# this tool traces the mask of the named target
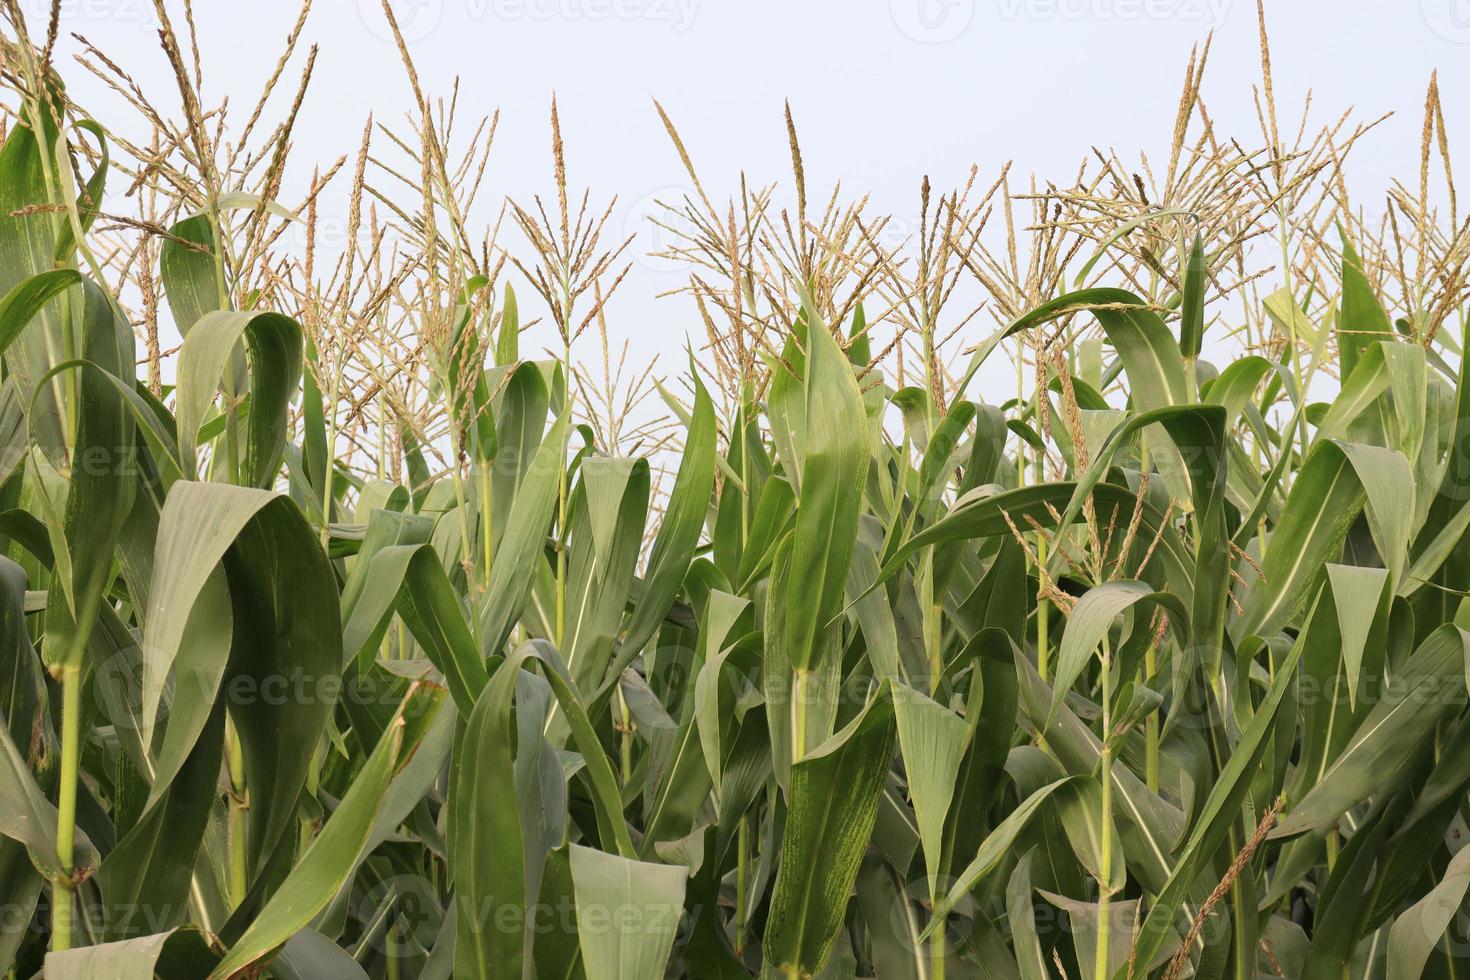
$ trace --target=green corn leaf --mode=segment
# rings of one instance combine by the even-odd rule
[[[519,975],[529,939],[523,834],[514,786],[514,759],[510,733],[512,704],[522,672],[520,657],[506,659],[480,694],[465,724],[451,774],[450,801],[452,826],[449,837],[455,888],[456,943],[456,977],[491,977],[504,970]]]
[[[334,813],[281,886],[209,976],[211,980],[227,978],[266,957],[283,944],[333,898],[357,864],[389,782],[405,748],[404,741],[405,725],[399,723],[392,725],[364,765]]]
[[[1402,770],[1443,713],[1464,696],[1466,663],[1470,653],[1470,635],[1450,623],[1432,631],[1383,691],[1382,699],[1375,703],[1343,751],[1305,796],[1289,811],[1272,833],[1273,837],[1285,837],[1324,827],[1376,792],[1391,784],[1395,773]]]
[[[290,318],[270,313],[241,313],[213,311],[200,317],[179,352],[178,416],[180,455],[186,466],[193,470],[198,436],[208,409],[213,405],[220,383],[235,384],[225,375],[237,346],[243,338],[251,355],[251,412],[242,479],[251,485],[268,485],[273,481],[284,445],[289,402],[301,373],[302,337],[300,325]]]
[[[1117,351],[1130,384],[1134,402],[1143,412],[1184,403],[1188,400],[1183,363],[1179,346],[1160,317],[1147,308],[1147,304],[1137,296],[1124,290],[1111,288],[1088,288],[1065,294],[1039,306],[1012,323],[1006,330],[1007,335],[1045,323],[1068,313],[1083,309],[1096,317],[1110,343]]]
[[[1451,860],[1438,882],[1423,898],[1401,914],[1395,921],[1389,935],[1387,977],[1391,980],[1408,980],[1422,976],[1429,958],[1470,888],[1470,849],[1462,849]]]
[[[891,686],[899,744],[905,764],[909,795],[914,807],[932,894],[942,865],[943,831],[953,796],[967,734],[966,722],[946,707],[900,682]]]
[[[485,603],[479,614],[479,632],[481,648],[487,654],[498,652],[514,628],[532,588],[537,565],[541,562],[546,533],[556,506],[559,482],[563,477],[569,417],[562,414],[537,450],[507,518],[507,528],[498,548]]]
[[[1181,297],[1179,346],[1183,356],[1191,361],[1199,357],[1202,348],[1205,324],[1204,308],[1207,273],[1204,242],[1201,234],[1196,231],[1186,265]]]
[[[1347,235],[1340,230],[1342,241],[1342,292],[1340,312],[1337,323],[1339,353],[1344,372],[1350,375],[1354,370],[1364,350],[1376,341],[1375,334],[1392,335],[1390,324],[1372,284],[1365,275],[1363,264]]]
[[[587,847],[570,845],[570,869],[575,891],[579,941],[588,980],[619,980],[626,977],[661,977],[678,929],[689,871],[681,866],[638,862]],[[598,927],[598,921],[610,923],[614,927]]]
[[[1053,695],[1042,732],[1049,730],[1067,692],[1076,681],[1100,644],[1106,637],[1116,616],[1128,610],[1134,610],[1134,629],[1149,629],[1146,610],[1156,607],[1166,611],[1184,626],[1188,620],[1188,611],[1178,598],[1168,593],[1154,591],[1147,583],[1129,580],[1116,580],[1090,589],[1078,602],[1071,615],[1060,649]]]
[[[818,975],[831,956],[846,908],[848,896],[873,829],[882,784],[894,740],[894,714],[891,700],[885,692],[842,730],[792,765],[787,825],[763,943],[768,964],[780,975],[795,977]]]
[[[1402,562],[1407,544],[1407,522],[1413,517],[1412,484],[1406,459],[1394,450],[1328,441],[1313,447],[1291,491],[1276,529],[1269,542],[1260,587],[1252,589],[1245,602],[1244,614],[1231,625],[1235,638],[1270,632],[1289,622],[1306,603],[1311,586],[1322,564],[1336,559],[1347,530],[1365,504],[1373,510],[1374,537],[1391,562]]]
[[[792,607],[786,620],[787,656],[794,671],[810,672],[818,649],[817,636],[840,610],[845,582],[856,539],[862,490],[868,463],[866,413],[856,379],[840,347],[824,327],[815,323],[809,333],[806,381],[806,413],[801,486],[792,554],[792,578],[804,584],[792,597]]]
[[[45,976],[62,980],[179,980],[191,976],[199,976],[211,969],[218,958],[209,948],[206,938],[193,929],[176,929],[151,935],[47,954],[45,964]]]
[[[1045,785],[1029,796],[987,835],[977,852],[957,878],[950,891],[936,903],[933,917],[923,937],[927,937],[977,884],[998,867],[1015,844],[1018,837],[1043,804],[1057,791],[1076,777],[1068,777]]]

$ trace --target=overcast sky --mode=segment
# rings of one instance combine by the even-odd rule
[[[809,186],[872,193],[875,211],[913,214],[921,175],[929,174],[941,190],[961,180],[973,162],[988,176],[1010,159],[1017,171],[1067,179],[1090,146],[1117,148],[1126,158],[1166,149],[1182,74],[1191,45],[1216,32],[1204,94],[1219,131],[1257,138],[1251,88],[1259,72],[1255,3],[1230,0],[392,0],[430,94],[446,94],[458,76],[462,114],[503,113],[489,174],[490,194],[522,198],[550,188],[547,114],[553,89],[559,98],[572,184],[590,186],[595,199],[621,198],[613,229],[639,230],[653,196],[675,194],[688,182],[648,100],[657,96],[677,123],[709,189],[723,200],[744,168],[758,184],[790,174],[781,105],[789,97],[801,133]],[[1271,0],[1267,6],[1279,104],[1293,113],[1310,89],[1319,123],[1353,105],[1363,118],[1399,112],[1356,150],[1349,175],[1358,201],[1379,195],[1391,176],[1415,176],[1423,95],[1431,70],[1439,69],[1453,153],[1469,154],[1470,0]],[[294,178],[356,149],[366,112],[395,123],[409,105],[409,91],[377,0],[317,0],[306,33],[321,48],[315,81],[295,131]],[[295,0],[194,0],[204,55],[206,103],[228,94],[238,113],[252,102],[296,13]],[[87,35],[169,106],[175,93],[156,41],[151,0],[63,0],[63,31]],[[652,298],[681,278],[656,262],[642,262],[632,272],[612,310],[612,331],[632,338],[637,356],[675,352],[696,326],[681,301]],[[72,68],[70,88],[89,107],[108,104],[97,83]],[[50,0],[24,0],[39,30]]]

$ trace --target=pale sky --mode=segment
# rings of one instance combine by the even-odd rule
[[[922,174],[944,190],[978,163],[984,184],[1009,159],[1017,172],[1067,180],[1089,147],[1116,148],[1126,159],[1166,149],[1188,49],[1216,31],[1203,93],[1219,131],[1257,139],[1251,86],[1259,76],[1255,5],[1242,0],[429,0],[393,0],[429,94],[445,95],[458,76],[463,117],[503,111],[486,196],[523,199],[551,189],[547,110],[553,89],[559,99],[572,185],[590,185],[594,201],[621,198],[611,230],[638,231],[653,196],[677,194],[688,182],[649,101],[657,96],[678,125],[708,188],[719,201],[735,191],[741,168],[758,184],[790,178],[782,102],[791,99],[814,196],[838,178],[851,194],[872,193],[873,211],[913,214]],[[1432,69],[1439,69],[1453,154],[1470,151],[1470,36],[1470,0],[1270,0],[1267,5],[1278,101],[1292,121],[1309,89],[1319,124],[1352,105],[1363,119],[1396,109],[1398,113],[1356,149],[1349,176],[1358,201],[1380,196],[1390,177],[1415,178],[1424,90]],[[356,148],[367,111],[396,124],[409,104],[409,88],[376,0],[316,0],[306,37],[321,47],[314,83],[295,131],[294,182]],[[296,13],[294,0],[195,0],[209,105],[228,93],[237,114],[251,104]],[[84,34],[132,73],[167,108],[177,96],[155,37],[151,0],[63,0],[63,31]],[[634,341],[634,358],[661,352],[671,373],[684,337],[699,330],[683,301],[653,298],[683,278],[655,261],[637,264],[610,310],[611,330]],[[110,105],[96,82],[74,67],[67,72],[73,92],[89,107]],[[41,31],[50,0],[21,0]]]

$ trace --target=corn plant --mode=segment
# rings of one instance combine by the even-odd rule
[[[95,120],[67,95],[49,36],[36,44],[16,3],[5,4],[8,119],[0,155],[0,895],[0,959],[12,977],[547,978],[900,978],[1453,977],[1470,967],[1459,916],[1470,882],[1464,834],[1470,777],[1470,510],[1464,313],[1470,294],[1470,230],[1457,218],[1437,86],[1427,99],[1419,192],[1397,187],[1377,231],[1348,204],[1341,161],[1368,126],[1282,141],[1267,70],[1260,149],[1217,138],[1198,102],[1207,49],[1191,57],[1163,181],[1101,153],[1072,187],[1014,191],[1008,170],[939,195],[922,183],[917,233],[895,246],[860,201],[811,208],[794,113],[786,111],[794,200],[753,183],[716,205],[673,121],[658,107],[693,190],[668,206],[703,338],[671,378],[628,369],[607,334],[628,246],[604,233],[611,210],[575,193],[553,103],[554,204],[513,204],[519,254],[471,231],[493,121],[464,138],[403,57],[417,112],[405,134],[376,125],[292,207],[280,189],[312,55],[284,119],[253,144],[262,109],[295,54],[300,22],[238,141],[225,142],[224,110],[205,109],[193,42],[157,4],[183,117],[174,123],[101,51],[79,59],[141,111],[152,139]],[[347,246],[332,260],[316,245],[324,189],[347,173]],[[548,357],[522,352],[537,316],[555,332]],[[1435,154],[1445,162],[1448,221],[1428,184]],[[104,207],[121,183],[136,213]]]

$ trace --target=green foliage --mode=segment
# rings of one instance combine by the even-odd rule
[[[4,360],[0,540],[0,962],[16,976],[99,977],[778,977],[1395,977],[1464,975],[1470,956],[1452,912],[1465,901],[1470,865],[1457,843],[1469,790],[1470,496],[1464,493],[1465,388],[1448,331],[1396,327],[1360,251],[1344,240],[1335,292],[1303,308],[1287,283],[1262,306],[1279,353],[1210,364],[1230,309],[1207,301],[1221,266],[1202,232],[1150,252],[1156,296],[1093,281],[1094,257],[1069,291],[1062,276],[980,346],[958,386],[931,359],[922,386],[901,386],[876,363],[863,304],[837,305],[816,264],[778,317],[780,337],[715,364],[716,395],[691,357],[687,404],[663,386],[683,439],[666,498],[656,493],[657,458],[635,457],[587,415],[574,362],[520,360],[523,312],[512,286],[483,274],[429,284],[421,312],[437,437],[384,410],[376,475],[339,436],[371,399],[353,400],[312,305],[276,312],[239,284],[225,212],[265,213],[266,201],[217,193],[149,258],[183,339],[170,391],[138,381],[126,313],[90,247],[108,135],[47,88],[17,82],[23,107],[0,152],[0,353]],[[987,404],[967,388],[1007,337],[1042,363],[1034,390]],[[578,261],[568,257],[561,301],[530,272],[571,352]],[[81,183],[65,168],[79,133],[102,143],[94,176]],[[1342,369],[1328,401],[1308,402],[1312,372]]]

